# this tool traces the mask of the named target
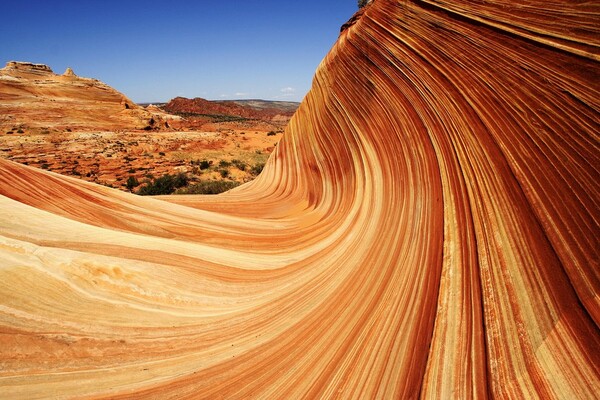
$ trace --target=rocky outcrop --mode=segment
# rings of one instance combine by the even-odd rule
[[[600,386],[600,179],[599,16],[593,3],[546,0],[476,2],[375,0],[342,36],[319,67],[310,90],[258,180],[216,197],[142,198],[0,160],[0,330],[3,394],[8,398],[40,398],[52,393],[79,398],[493,398],[594,399]]]
[[[53,74],[52,69],[48,66],[44,64],[38,64],[27,62],[9,61],[4,68],[0,69],[0,72],[9,73],[21,72],[37,74]]]
[[[69,67],[65,70],[65,71],[63,75],[64,76],[68,76],[72,77],[76,76],[73,70]]]
[[[107,85],[95,79],[79,77],[68,67],[63,75],[54,74],[47,65],[10,61],[0,72],[0,131],[8,131],[18,129],[28,132],[55,130],[109,130],[142,129],[149,127],[155,129],[164,126],[163,118],[149,112],[138,106],[124,95]]]

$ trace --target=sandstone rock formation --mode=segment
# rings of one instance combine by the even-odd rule
[[[599,11],[594,3],[551,0],[465,2],[453,0],[423,1],[375,0],[342,36],[319,67],[311,89],[258,180],[216,197],[143,198],[0,160],[0,385],[7,398],[76,397],[109,398],[532,398],[593,399],[600,393],[600,178]]]
[[[63,75],[64,76],[72,76],[70,77],[76,76],[73,70],[71,69],[73,68],[68,67],[65,71]]]
[[[157,128],[164,125],[162,119],[138,106],[125,96],[109,86],[95,79],[77,77],[69,67],[63,75],[56,75],[47,65],[10,61],[5,68],[0,69],[0,130],[22,129],[26,131],[57,130],[69,129],[74,130],[111,130]]]

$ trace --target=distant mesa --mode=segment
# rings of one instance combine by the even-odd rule
[[[168,112],[185,116],[194,115],[198,116],[207,115],[224,115],[247,119],[254,119],[272,122],[274,121],[289,120],[299,106],[299,103],[291,102],[256,100],[236,100],[214,101],[204,99],[199,97],[192,99],[180,97],[176,97],[168,102],[163,108]]]

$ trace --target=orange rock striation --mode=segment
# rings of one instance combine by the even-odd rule
[[[599,66],[600,11],[595,3],[547,0],[467,2],[374,0],[343,34],[317,71],[313,85],[259,179],[221,196],[143,198],[0,160],[0,389],[7,398],[77,397],[100,398],[544,398],[593,399],[600,393],[600,287]]]
[[[167,118],[165,113],[152,113],[138,106],[125,96],[109,86],[95,79],[78,77],[70,67],[61,75],[55,74],[47,65],[12,61],[0,70],[0,130],[24,130],[28,132],[50,130],[112,130],[157,128],[164,127]]]

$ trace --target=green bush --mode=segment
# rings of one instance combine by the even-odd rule
[[[138,192],[139,195],[164,195],[173,193],[177,189],[187,185],[188,183],[188,179],[186,175],[182,173],[175,175],[171,175],[167,174],[154,180],[150,182],[145,186],[141,187]]]
[[[198,165],[201,170],[209,169],[212,163],[206,160],[202,160],[200,161],[192,161],[192,164]]]
[[[229,190],[240,185],[238,182],[228,181],[203,181],[184,188],[178,189],[174,194],[218,194]]]
[[[257,163],[251,168],[250,172],[254,175],[259,175],[262,171],[265,165],[264,163]]]
[[[134,176],[129,176],[129,177],[126,183],[126,186],[128,190],[132,190],[135,187],[139,186],[140,183],[139,182]]]
[[[245,171],[247,167],[247,164],[239,160],[235,159],[230,163],[232,164],[237,168],[242,171]]]

